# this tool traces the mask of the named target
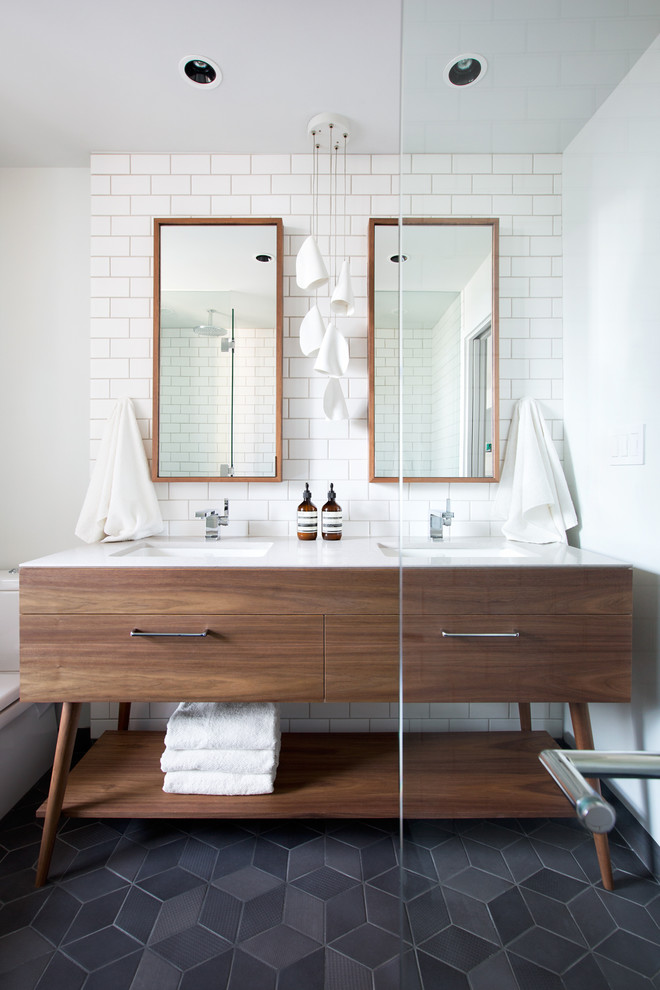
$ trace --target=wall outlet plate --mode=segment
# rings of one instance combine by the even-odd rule
[[[609,438],[609,464],[615,466],[644,465],[645,429],[645,424],[630,426],[618,427],[610,431]]]

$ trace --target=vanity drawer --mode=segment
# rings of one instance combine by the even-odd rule
[[[21,698],[30,701],[98,701],[102,700],[161,701],[204,700],[323,701],[323,620],[321,616],[294,615],[167,615],[150,614],[30,616],[21,616]],[[131,631],[167,634],[159,636],[131,636]],[[205,632],[206,636],[175,637],[175,633],[198,634]]]
[[[399,647],[399,620],[396,614],[361,615],[326,615],[326,663],[325,698],[327,702],[344,701],[396,702],[398,697]]]
[[[482,701],[560,701],[625,702],[630,700],[631,639],[631,617],[623,615],[528,615],[486,616],[480,615],[404,616],[403,639],[404,660],[403,686],[404,700],[412,702],[439,701],[451,702]]]

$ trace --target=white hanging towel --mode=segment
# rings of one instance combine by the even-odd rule
[[[499,489],[494,504],[494,516],[506,519],[501,531],[507,539],[538,544],[567,542],[566,531],[576,525],[578,520],[558,456],[541,412],[535,400],[525,396],[518,403],[513,414]]]
[[[131,400],[127,396],[118,400],[109,419],[75,531],[76,536],[88,543],[100,541],[110,542],[139,539],[160,533],[164,527],[154,487],[149,475],[148,465]]]

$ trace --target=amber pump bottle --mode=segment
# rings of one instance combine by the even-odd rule
[[[298,539],[305,541],[317,540],[318,524],[318,513],[317,508],[311,501],[311,492],[307,482],[303,494],[303,501],[299,504],[297,512],[297,533]]]
[[[332,483],[328,494],[328,500],[322,508],[322,539],[330,541],[336,541],[341,539],[342,535],[342,530],[343,516],[341,506],[336,503],[336,494]]]

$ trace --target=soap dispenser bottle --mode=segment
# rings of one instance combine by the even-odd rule
[[[327,501],[322,508],[322,539],[330,541],[336,541],[341,539],[342,535],[342,530],[343,516],[341,506],[336,503],[336,494],[332,483],[331,482]]]
[[[311,501],[311,492],[307,482],[303,494],[303,501],[299,504],[297,512],[297,533],[298,539],[305,541],[317,540],[318,522],[318,513],[317,508]]]

